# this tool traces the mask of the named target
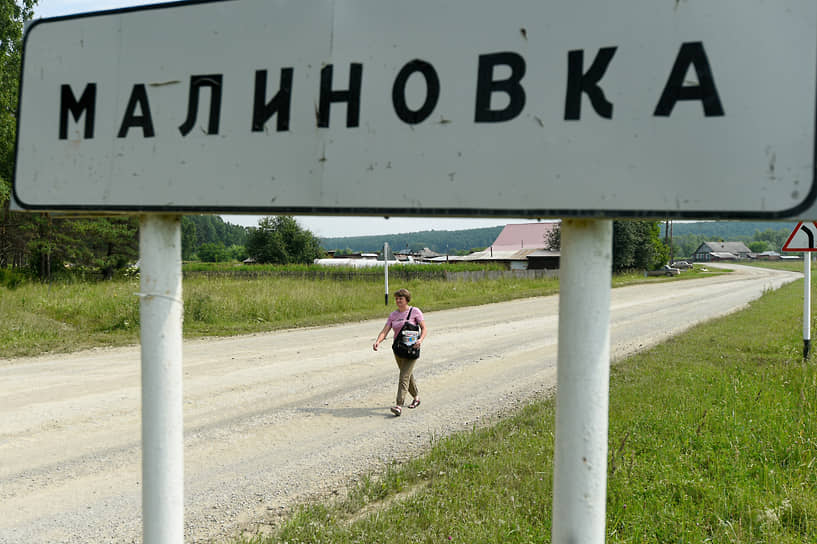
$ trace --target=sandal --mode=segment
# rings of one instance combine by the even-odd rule
[[[420,399],[414,399],[408,406],[408,408],[412,409],[418,407],[421,403]]]
[[[401,410],[400,406],[392,406],[390,409],[391,412],[396,416],[400,416],[401,414]]]

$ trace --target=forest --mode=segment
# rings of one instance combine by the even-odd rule
[[[321,238],[321,246],[327,250],[334,250],[339,254],[345,254],[359,252],[375,252],[382,251],[386,242],[393,251],[405,250],[417,251],[427,248],[441,254],[460,255],[483,249],[492,244],[502,230],[503,226],[450,231],[446,230],[434,231],[436,230],[396,234],[332,238]]]

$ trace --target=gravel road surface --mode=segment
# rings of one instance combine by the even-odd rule
[[[381,319],[325,328],[301,329],[233,338],[186,342],[184,347],[185,459],[185,542],[219,542],[241,531],[264,531],[298,501],[340,493],[355,477],[424,451],[433,438],[470,427],[555,388],[558,296],[551,296],[425,314],[430,333],[415,371],[423,404],[395,419],[388,411],[396,390],[397,369],[387,341],[377,353],[370,347],[390,308]],[[137,347],[0,361],[0,543],[141,543],[140,356]],[[613,289],[612,352],[614,359],[647,347],[704,320],[736,310],[763,293],[802,276],[794,273],[734,266],[736,273],[718,277]]]

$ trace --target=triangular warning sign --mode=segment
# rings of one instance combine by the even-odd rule
[[[817,222],[799,222],[790,235],[782,248],[782,251],[795,252],[817,252]]]

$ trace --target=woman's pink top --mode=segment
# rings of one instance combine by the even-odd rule
[[[403,326],[410,311],[411,311],[410,322],[418,326],[424,319],[422,312],[417,307],[409,307],[409,309],[404,312],[397,310],[393,311],[387,319],[387,323],[391,326],[395,335],[399,333]]]

